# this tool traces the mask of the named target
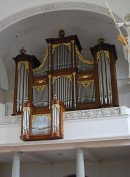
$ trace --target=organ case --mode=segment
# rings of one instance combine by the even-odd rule
[[[25,50],[21,50],[19,55],[14,58],[16,65],[15,84],[14,101],[14,105],[13,114],[22,114],[22,118],[21,139],[25,140],[46,139],[59,138],[63,138],[62,126],[63,122],[63,113],[65,110],[69,111],[73,110],[98,108],[103,107],[118,106],[118,94],[116,80],[115,62],[117,58],[115,49],[114,45],[106,44],[101,38],[98,45],[90,48],[92,55],[91,59],[87,59],[81,54],[82,48],[78,38],[76,35],[64,37],[65,32],[62,28],[59,32],[59,37],[46,39],[48,46],[45,55],[40,63],[35,56],[32,56],[25,54]],[[58,123],[59,129],[53,126],[55,121]],[[57,97],[57,99],[53,101],[53,97]],[[27,100],[24,105],[23,107],[24,100]],[[54,117],[58,117],[58,122],[56,118],[55,120]],[[64,108],[58,112],[61,107]],[[39,123],[41,120],[42,124]]]

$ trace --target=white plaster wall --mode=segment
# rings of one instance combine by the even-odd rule
[[[75,169],[75,161],[71,162],[67,161],[67,162],[54,163],[51,167],[51,165],[45,165],[41,163],[32,163],[34,162],[28,163],[21,163],[21,177],[45,177],[63,177],[70,174],[74,174],[76,170]],[[130,165],[130,161],[129,159],[117,160],[116,159],[114,160],[98,162],[91,162],[85,161],[85,167],[86,175],[89,177],[129,177],[130,175],[130,169],[129,171]],[[11,167],[12,169],[11,163],[4,163],[0,164],[0,176],[3,177],[11,177]],[[52,171],[52,176],[51,174]]]
[[[0,88],[5,89],[3,90],[8,90],[8,79],[7,74],[4,63],[3,62],[0,56]]]
[[[129,68],[128,61],[126,61],[123,57],[122,59],[120,58],[119,57],[116,63],[116,67],[117,81],[118,91],[119,101],[119,105],[122,106],[126,106],[130,108],[130,100],[129,102],[130,98],[130,80],[128,78],[129,73],[128,66]]]
[[[0,8],[0,28],[4,26],[9,26],[7,25],[12,24],[19,20],[19,15],[21,19],[28,17],[27,16],[31,16],[40,13],[42,9],[40,9],[40,12],[37,12],[36,7],[39,7],[45,5],[45,11],[52,11],[56,10],[54,7],[54,3],[63,3],[62,8],[63,9],[75,9],[77,7],[78,10],[78,5],[74,5],[71,4],[77,2],[81,5],[83,3],[88,3],[95,4],[104,8],[104,7],[107,8],[107,7],[104,0],[98,0],[100,1],[94,0],[75,0],[69,1],[71,0],[65,0],[64,2],[61,0],[43,0],[45,1],[39,0],[35,1],[35,0],[22,1],[14,0],[9,1],[7,0],[0,0],[1,5]],[[128,0],[123,0],[125,1],[119,0],[113,0],[115,1],[109,0],[108,2],[112,9],[117,15],[123,19],[124,19],[125,15],[129,13],[129,7],[130,1]],[[26,12],[26,16],[25,13],[22,15],[18,14],[20,13],[28,9],[30,11]],[[64,8],[64,3],[68,2],[68,6]],[[11,23],[9,22],[10,20],[11,22]],[[8,24],[7,22],[8,20]]]
[[[19,143],[21,142],[20,138],[21,130],[21,126],[16,124],[15,126],[15,124],[13,125],[8,126],[10,125],[1,125],[0,128],[0,142],[1,140],[0,144],[3,145],[1,144],[5,145],[8,144],[8,145],[12,143]]]
[[[113,161],[115,160],[108,162],[110,161],[103,162],[101,166],[101,176],[104,177],[129,177],[130,175],[130,169],[129,171],[130,167],[130,161],[128,158],[127,160],[117,161]]]
[[[86,120],[82,120],[66,121],[64,124],[64,129],[67,131],[64,131],[64,138],[68,140],[69,139],[90,139],[107,138],[112,138],[119,137],[128,136],[129,132],[128,129],[128,125],[127,118],[125,121],[125,118],[121,117],[116,117],[115,115],[115,118],[108,118],[110,117],[104,118],[94,118]],[[81,127],[83,128],[78,128]]]
[[[1,103],[0,104],[0,117],[4,117],[5,115],[5,105]],[[0,121],[1,123],[1,119]]]
[[[130,108],[130,92],[125,92],[127,93],[119,93],[119,105],[122,106],[128,106],[126,107]]]
[[[11,116],[11,115],[13,112],[13,102],[9,102],[5,104],[5,116]]]
[[[51,164],[45,165],[41,163],[32,163],[34,162],[28,163],[21,163],[21,176],[19,177],[44,177],[64,177],[71,174],[75,174],[76,170],[75,163],[75,161],[71,162],[68,161],[66,162],[53,163]],[[100,177],[99,174],[99,164],[94,162],[95,163],[85,162],[85,167],[86,175],[88,175],[90,177]],[[11,163],[6,164],[6,163],[0,165],[1,166],[0,171],[0,176],[5,177],[11,177],[11,169],[12,167]],[[52,172],[52,176],[51,174]]]
[[[65,139],[57,141],[62,143],[65,142],[71,142],[72,139],[75,143],[76,142],[80,140],[86,141],[93,140],[98,140],[116,139],[124,138],[129,136],[130,129],[129,122],[130,122],[129,119],[130,119],[128,115],[123,115],[125,116],[106,117],[100,118],[93,118],[74,120],[69,120],[64,121],[64,138]],[[0,125],[0,145],[12,145],[10,144],[19,145],[27,145],[27,143],[26,143],[21,140],[20,139],[21,129],[21,125],[19,124],[15,124],[11,123],[13,124],[7,125],[6,124]],[[49,145],[49,141],[45,141],[41,143],[43,144],[48,142]],[[57,142],[55,139],[53,142]],[[52,143],[51,141],[50,145]],[[83,128],[78,128],[81,127]]]

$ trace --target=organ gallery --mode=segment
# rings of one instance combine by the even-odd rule
[[[35,140],[54,139],[63,138],[63,115],[64,111],[82,110],[91,109],[97,109],[103,107],[111,107],[118,106],[118,95],[116,79],[116,69],[115,65],[117,58],[115,47],[116,46],[105,43],[104,39],[99,39],[98,44],[90,48],[92,57],[87,60],[87,56],[81,56],[82,47],[78,38],[76,35],[66,36],[64,30],[60,29],[58,38],[46,38],[47,46],[46,52],[41,62],[34,56],[26,54],[26,50],[22,49],[20,50],[20,54],[14,58],[16,64],[15,77],[15,85],[14,100],[13,115],[22,114],[21,137],[22,140]]]

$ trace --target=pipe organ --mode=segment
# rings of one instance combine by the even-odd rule
[[[45,55],[40,63],[35,56],[31,56],[26,54],[24,49],[21,50],[19,55],[14,58],[16,64],[15,81],[14,104],[13,114],[22,114],[22,122],[21,139],[26,140],[46,139],[59,138],[63,138],[63,129],[62,127],[63,111],[67,110],[68,111],[82,109],[88,109],[114,106],[118,106],[118,96],[116,80],[116,75],[115,62],[117,58],[116,54],[115,45],[106,44],[103,39],[100,39],[98,44],[90,49],[92,54],[92,58],[88,60],[83,56],[81,54],[82,48],[78,38],[76,35],[65,37],[65,33],[62,28],[59,32],[59,38],[52,38],[46,39],[48,46]]]

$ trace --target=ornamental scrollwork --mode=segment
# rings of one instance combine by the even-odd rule
[[[55,49],[60,46],[63,45],[67,46],[70,51],[71,51],[71,42],[67,43],[57,44],[53,44],[52,47],[52,54],[54,54]]]
[[[36,119],[38,116],[43,116],[48,117],[51,121],[51,114],[34,114],[36,115],[32,115],[32,120]]]
[[[33,86],[33,88],[40,92],[44,90],[47,85],[36,85],[38,86]]]
[[[52,109],[57,108],[58,108],[59,110],[60,106],[59,104],[53,104],[52,107]]]
[[[86,88],[95,80],[81,80],[83,81],[78,81],[79,85],[80,84],[85,88]]]
[[[33,69],[33,71],[39,71],[44,65],[48,57],[48,49],[47,47],[45,54],[45,56],[43,57],[41,65],[38,67]]]
[[[108,61],[110,65],[110,58],[109,51],[103,50],[102,51],[98,51],[97,54],[96,58],[97,60],[97,64],[98,62],[101,57],[101,54],[103,51],[104,55]]]
[[[20,68],[22,63],[24,65],[28,72],[29,68],[29,62],[27,61],[21,61],[19,62],[18,63],[18,71]]]
[[[72,75],[61,75],[59,76],[53,76],[52,84],[53,83],[54,85],[55,80],[59,79],[57,78],[65,77],[69,79],[71,82],[72,80]]]
[[[78,57],[80,61],[81,61],[85,64],[92,65],[94,64],[94,61],[93,60],[89,60],[85,59],[86,58],[82,56],[79,51],[77,45],[75,45],[75,50]]]

